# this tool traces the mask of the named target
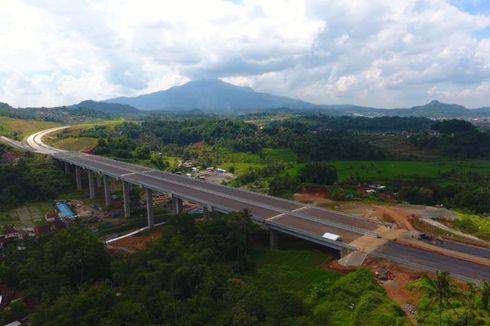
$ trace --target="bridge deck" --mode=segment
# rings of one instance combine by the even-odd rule
[[[309,225],[308,230],[317,225],[320,233],[325,229],[325,225],[311,221],[311,219],[322,220],[328,223],[334,223],[334,227],[340,230],[346,229],[355,234],[362,234],[363,230],[371,231],[377,228],[379,224],[367,219],[354,217],[328,210],[306,206],[300,203],[251,192],[245,190],[218,185],[187,177],[160,171],[104,157],[75,152],[65,152],[52,155],[57,159],[101,173],[135,184],[152,189],[156,191],[173,193],[179,197],[200,203],[207,204],[224,211],[239,211],[247,208],[256,220],[263,221],[281,214],[289,214],[291,220],[295,219],[308,222],[302,223],[298,222],[298,225]],[[352,227],[358,228],[353,232]]]
[[[273,218],[274,223],[288,227],[294,229],[298,229],[318,236],[322,236],[325,232],[336,234],[342,236],[342,241],[348,243],[353,241],[361,236],[360,234],[343,229],[337,228],[332,226],[309,220],[297,218],[297,217],[285,214],[281,215]]]

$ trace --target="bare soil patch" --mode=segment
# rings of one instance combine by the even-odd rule
[[[161,235],[161,231],[153,231],[155,232],[150,232],[142,234],[127,237],[110,243],[110,247],[117,249],[125,249],[130,252],[141,251],[147,249],[148,243],[151,241],[158,239]]]
[[[318,205],[331,204],[335,202],[327,197],[326,190],[322,187],[306,187],[299,193],[295,193],[293,196],[293,200],[305,203],[310,203]]]
[[[406,288],[409,283],[427,274],[424,272],[411,271],[396,264],[385,260],[377,259],[368,257],[363,265],[375,273],[377,272],[388,271],[391,277],[387,280],[380,280],[380,284],[384,287],[389,297],[393,300],[401,305],[406,304],[416,305],[420,297],[417,293],[410,291]]]

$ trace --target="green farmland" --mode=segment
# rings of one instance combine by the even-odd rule
[[[453,170],[460,172],[470,172],[482,175],[490,175],[490,162],[481,160],[469,160],[467,161],[334,161],[330,162],[337,168],[338,175],[340,180],[344,180],[350,177],[356,176],[376,180],[382,180],[394,178],[401,176],[423,176],[427,177],[434,176],[442,172],[447,172]]]

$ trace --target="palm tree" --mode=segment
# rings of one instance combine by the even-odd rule
[[[490,283],[486,281],[485,280],[481,288],[482,298],[482,305],[485,310],[488,310],[489,308],[490,294]]]
[[[445,308],[449,305],[449,299],[453,297],[457,292],[456,287],[450,283],[450,273],[443,271],[437,271],[435,279],[425,276],[417,282],[417,287],[425,291],[425,295],[429,297],[431,304],[436,303],[438,306],[439,321],[439,325],[442,325],[442,313]]]

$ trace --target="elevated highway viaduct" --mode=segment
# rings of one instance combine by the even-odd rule
[[[490,250],[482,248],[474,253],[476,260],[462,259],[436,253],[404,244],[396,243],[392,235],[397,232],[394,225],[283,199],[225,186],[213,184],[183,176],[160,171],[99,156],[76,152],[61,151],[43,144],[42,139],[46,131],[28,137],[34,144],[29,143],[34,151],[49,155],[63,164],[66,173],[74,172],[78,191],[82,189],[82,171],[86,172],[90,197],[95,199],[97,183],[103,185],[106,206],[110,205],[110,184],[115,181],[121,182],[123,190],[124,213],[127,217],[131,215],[129,190],[131,186],[138,186],[145,190],[146,195],[148,227],[154,226],[152,198],[154,192],[170,194],[172,201],[172,206],[175,213],[182,213],[182,201],[185,200],[203,205],[205,217],[212,211],[231,212],[247,210],[252,220],[270,231],[270,246],[277,247],[278,233],[286,234],[338,250],[342,256],[353,251],[359,251],[417,269],[429,271],[446,270],[454,276],[464,280],[490,280],[490,259]],[[322,237],[326,233],[341,235],[341,241],[334,241]]]

